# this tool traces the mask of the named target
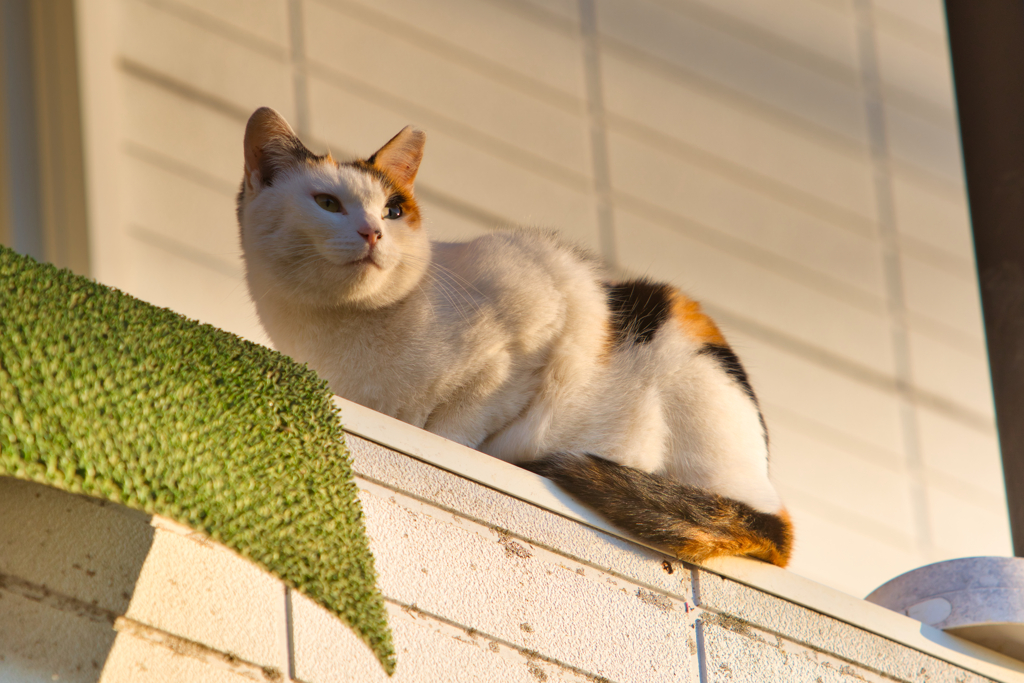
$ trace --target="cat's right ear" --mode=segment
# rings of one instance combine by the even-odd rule
[[[286,120],[272,108],[262,106],[253,113],[247,123],[244,140],[245,176],[244,181],[249,189],[256,191],[272,184],[274,177],[282,171],[294,165],[307,156],[314,156],[304,146]]]

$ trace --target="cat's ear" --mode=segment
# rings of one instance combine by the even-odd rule
[[[421,162],[426,136],[424,132],[407,125],[380,149],[371,156],[367,161],[386,172],[388,176],[401,186],[407,188],[411,188]]]
[[[247,124],[244,138],[245,182],[254,191],[271,184],[277,174],[314,155],[306,149],[285,119],[270,107],[261,107],[252,114]]]

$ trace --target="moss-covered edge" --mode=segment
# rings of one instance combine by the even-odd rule
[[[345,620],[367,643],[390,675],[396,660],[383,601],[375,586],[376,576],[337,411],[325,383],[305,367],[276,352],[83,278],[0,247],[0,473],[108,500],[188,525],[248,558]]]

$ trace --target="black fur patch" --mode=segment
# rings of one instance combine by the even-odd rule
[[[746,394],[757,404],[757,400],[745,370],[734,352],[729,347],[715,344],[706,344],[700,349],[699,354],[712,356],[729,376],[740,385]]]
[[[792,543],[792,530],[780,516],[753,511],[753,515],[749,518],[750,530],[760,536],[769,540],[778,547],[788,549]]]
[[[699,354],[712,356],[732,379],[737,382],[746,394],[753,402],[757,408],[759,418],[766,444],[768,443],[768,436],[767,427],[757,399],[745,370],[735,353],[729,347],[715,344],[706,344],[700,349]]]
[[[649,343],[671,314],[672,297],[675,291],[671,286],[641,279],[623,283],[605,284],[610,312],[614,345],[618,346],[630,341],[639,344]]]

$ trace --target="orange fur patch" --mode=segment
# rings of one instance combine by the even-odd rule
[[[779,545],[766,538],[753,534],[738,518],[734,519],[728,536],[722,536],[705,530],[693,528],[688,530],[689,539],[686,543],[671,549],[678,559],[700,564],[714,557],[727,556],[746,556],[758,559],[783,567],[788,564],[792,549],[792,523],[788,512],[784,508],[775,515],[779,518],[785,531],[783,543]]]
[[[724,337],[719,329],[712,319],[702,311],[700,304],[681,293],[677,292],[672,302],[671,311],[673,317],[686,336],[703,344],[711,344],[723,346],[727,345]]]

